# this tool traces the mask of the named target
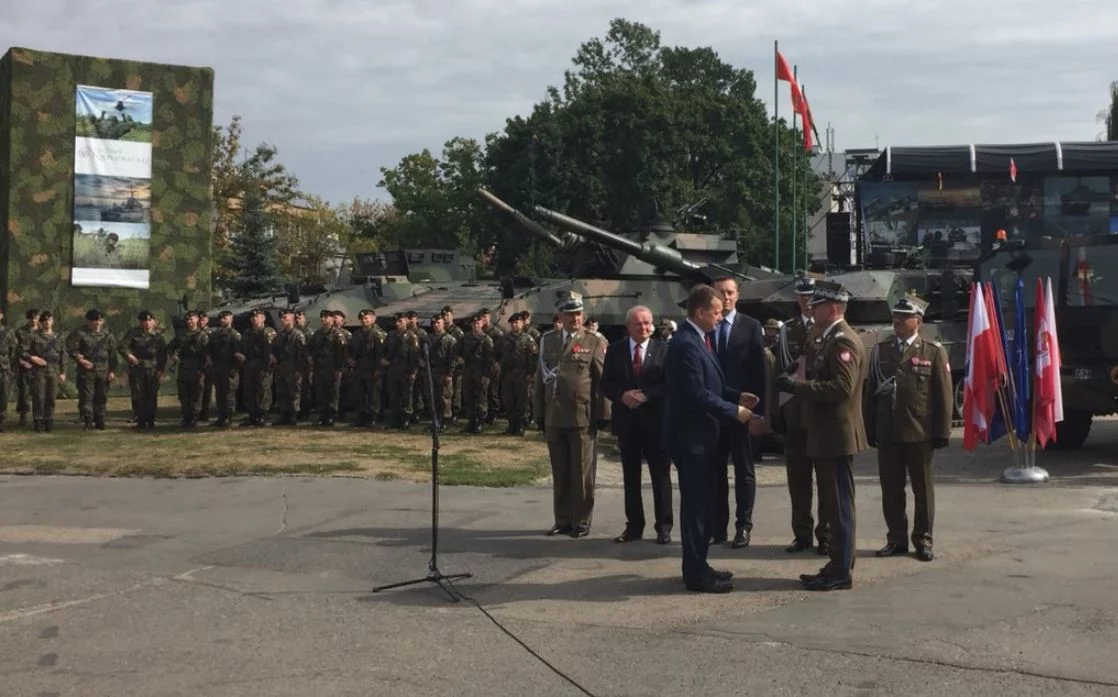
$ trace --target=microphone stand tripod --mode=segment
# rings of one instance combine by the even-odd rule
[[[421,345],[425,361],[425,372],[428,384],[428,397],[432,412],[431,431],[432,444],[431,461],[432,496],[431,547],[432,553],[428,566],[428,572],[425,577],[379,586],[372,589],[373,593],[391,589],[426,583],[435,583],[450,597],[451,602],[458,603],[462,598],[462,594],[446,582],[471,577],[472,573],[443,574],[438,565],[439,492],[439,477],[438,454],[440,443],[441,416],[439,414],[439,406],[435,401],[435,393],[430,364],[429,346],[425,340]]]

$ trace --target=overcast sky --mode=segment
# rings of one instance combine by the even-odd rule
[[[215,121],[225,124],[234,113],[242,115],[248,142],[271,141],[307,191],[341,202],[356,195],[387,198],[376,186],[381,168],[427,146],[435,151],[455,135],[478,137],[503,128],[505,117],[527,113],[549,85],[558,85],[580,43],[605,33],[610,19],[619,16],[658,28],[666,45],[711,46],[729,63],[754,70],[761,98],[771,107],[773,96],[773,39],[798,70],[821,131],[828,121],[835,130],[837,148],[905,145],[1094,140],[1102,129],[1095,114],[1106,105],[1109,81],[1118,80],[1118,2],[1108,0],[940,0],[611,0],[340,0],[10,0],[0,21],[0,51],[12,46],[215,68]],[[781,113],[789,113],[787,85],[780,85]]]

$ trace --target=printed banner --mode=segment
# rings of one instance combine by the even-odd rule
[[[71,284],[75,286],[148,288],[151,227],[151,147],[153,103],[152,93],[78,85],[76,89],[76,116],[73,227],[73,254]]]

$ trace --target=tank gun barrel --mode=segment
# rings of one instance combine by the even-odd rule
[[[547,230],[541,225],[484,188],[478,187],[477,194],[490,205],[496,211],[510,218],[537,238],[556,247],[563,247],[564,243],[560,238]]]
[[[718,265],[704,265],[684,258],[677,249],[656,243],[640,243],[538,205],[533,210],[553,224],[578,236],[630,255],[648,263],[663,271],[673,273],[688,279],[709,283],[719,276],[730,276],[740,280],[752,280],[751,278],[728,268]]]

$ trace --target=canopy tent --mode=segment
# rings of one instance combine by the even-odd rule
[[[938,173],[945,175],[1008,176],[1011,158],[1019,173],[1032,173],[1077,175],[1118,173],[1118,141],[1088,141],[1015,144],[908,147],[887,147],[873,164],[860,178],[864,181],[886,180],[923,179]]]

